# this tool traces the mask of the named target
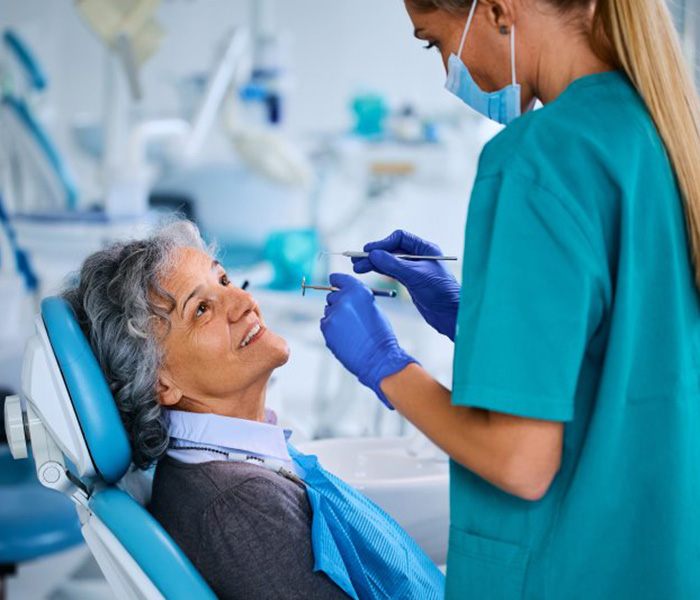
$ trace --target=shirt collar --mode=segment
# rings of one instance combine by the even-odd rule
[[[291,432],[276,425],[276,418],[271,411],[266,411],[266,423],[213,414],[206,414],[172,410],[166,410],[169,436],[176,446],[188,445],[207,446],[227,451],[237,451],[285,461],[292,461],[286,445]]]

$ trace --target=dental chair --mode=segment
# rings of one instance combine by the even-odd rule
[[[23,364],[21,396],[8,396],[5,405],[5,426],[12,455],[16,459],[27,458],[30,443],[39,482],[69,497],[75,505],[80,521],[82,534],[117,598],[149,599],[212,599],[216,597],[204,580],[166,532],[142,506],[115,484],[127,473],[131,463],[130,446],[110,390],[96,359],[68,304],[60,298],[52,297],[42,301],[40,316],[36,320],[36,333],[28,343]]]

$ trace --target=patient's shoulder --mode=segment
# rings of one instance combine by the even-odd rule
[[[301,499],[306,503],[306,495],[302,486],[269,470],[253,464],[216,461],[194,464],[186,464],[171,458],[165,458],[157,465],[153,493],[155,503],[172,503],[175,497],[186,497],[188,508],[201,513],[213,504],[232,502],[239,504],[248,504],[263,510],[273,508],[279,505],[298,504]]]
[[[258,466],[236,463],[207,463],[208,476],[217,480],[218,493],[211,497],[205,509],[198,516],[198,543],[187,552],[220,598],[258,598],[267,597],[297,599],[316,598],[345,598],[344,594],[324,573],[314,572],[314,559],[311,542],[311,527],[312,515],[304,487],[278,474]]]
[[[304,487],[274,472],[254,464],[217,461],[194,464],[188,464],[166,457],[158,465],[154,479],[151,511],[171,521],[174,512],[182,517],[202,516],[208,510],[234,510],[243,514],[247,512],[258,515],[265,512],[278,515],[287,511],[287,518],[296,517],[308,522],[310,511]]]
[[[194,464],[188,464],[166,457],[159,462],[154,479],[153,492],[149,510],[199,568],[211,575],[215,565],[207,565],[210,555],[240,566],[253,554],[262,559],[283,538],[294,545],[310,537],[311,510],[303,487],[267,469],[251,464],[218,461]],[[231,545],[231,540],[242,542]]]
[[[237,520],[249,519],[254,521],[263,518],[281,518],[287,521],[295,520],[307,527],[311,514],[304,487],[270,470],[254,465],[242,463],[208,463],[210,476],[217,481],[218,494],[211,498],[207,508],[211,511],[235,511]]]

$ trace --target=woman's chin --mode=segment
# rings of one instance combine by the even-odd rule
[[[253,350],[257,355],[259,360],[262,360],[270,369],[274,369],[284,365],[288,362],[290,354],[289,346],[286,340],[270,330],[266,330],[264,334],[256,343],[257,347]]]
[[[285,339],[275,335],[274,354],[276,360],[277,358],[275,368],[280,367],[284,365],[288,362],[290,355],[290,349],[288,344]]]

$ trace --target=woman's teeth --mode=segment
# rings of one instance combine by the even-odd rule
[[[260,332],[261,328],[260,324],[256,324],[248,333],[239,346],[242,348],[248,345],[253,338]]]

